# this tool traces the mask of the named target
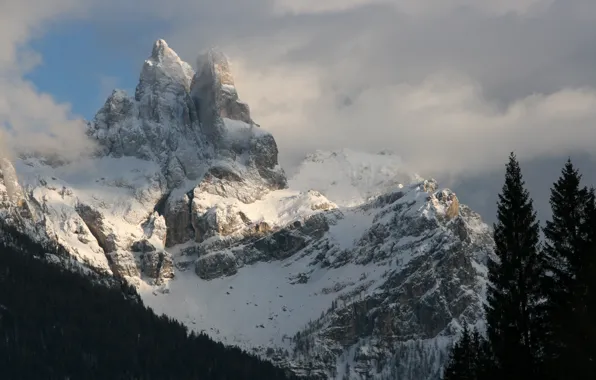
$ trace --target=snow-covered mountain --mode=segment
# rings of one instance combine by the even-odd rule
[[[116,90],[88,126],[88,137],[97,142],[97,151],[74,162],[61,162],[30,153],[12,161],[0,160],[0,214],[4,220],[39,238],[56,242],[83,268],[135,285],[147,305],[221,341],[252,350],[297,373],[327,379],[437,379],[451,343],[463,322],[482,325],[482,303],[486,279],[486,261],[493,244],[488,226],[451,191],[408,172],[397,156],[389,153],[369,154],[350,151],[318,152],[308,157],[290,180],[278,164],[275,138],[252,121],[248,105],[239,100],[226,57],[214,50],[199,57],[195,71],[162,40],[158,40],[144,65],[134,97]]]

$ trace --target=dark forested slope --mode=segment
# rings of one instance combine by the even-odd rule
[[[165,317],[158,317],[140,302],[133,289],[121,289],[99,285],[87,277],[43,260],[44,256],[56,248],[42,246],[4,225],[1,232],[3,243],[0,243],[0,378],[7,379],[193,379],[207,380],[212,379],[287,379],[283,371],[236,348],[229,348],[214,342],[204,335],[189,334],[181,324]]]

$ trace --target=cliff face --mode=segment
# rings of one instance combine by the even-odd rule
[[[23,156],[13,162],[0,159],[0,214],[4,222],[14,224],[27,233],[60,244],[70,256],[82,266],[137,286],[146,304],[222,341],[253,350],[299,374],[340,379],[438,379],[448,348],[462,323],[481,324],[487,260],[493,245],[488,227],[449,190],[404,171],[397,157],[386,154],[373,155],[348,151],[315,153],[307,158],[289,182],[278,163],[276,139],[253,122],[248,105],[240,101],[226,57],[215,50],[201,55],[194,70],[160,39],[144,64],[134,97],[116,89],[88,127],[88,137],[98,142],[98,151],[78,161],[49,166],[38,158]]]

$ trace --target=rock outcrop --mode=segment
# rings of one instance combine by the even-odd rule
[[[142,273],[152,279],[156,285],[161,285],[166,281],[175,277],[173,261],[171,255],[165,251],[154,251],[145,251],[140,256]]]
[[[237,264],[234,256],[224,253],[219,252],[200,257],[196,262],[195,266],[196,274],[202,279],[209,280],[223,276],[229,276],[237,273]]]

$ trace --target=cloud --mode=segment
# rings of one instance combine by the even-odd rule
[[[90,22],[117,33],[106,33],[114,48],[136,47],[146,30],[146,55],[154,38],[164,37],[183,58],[192,63],[200,50],[217,45],[230,55],[240,97],[251,105],[254,118],[277,138],[283,165],[291,169],[303,155],[315,149],[333,149],[343,147],[373,151],[389,149],[397,152],[422,174],[440,173],[444,176],[467,176],[499,168],[510,150],[516,150],[520,158],[530,160],[575,152],[594,152],[596,140],[591,126],[595,124],[596,54],[596,2],[589,0],[420,0],[332,0],[328,1],[252,0],[200,0],[144,1],[90,1],[79,7],[69,0],[60,0],[59,14],[49,9],[32,18],[20,35],[13,34],[11,47],[22,46],[49,20],[87,8]],[[56,120],[70,120],[69,109],[55,104]],[[35,64],[35,55],[30,55],[29,61]]]
[[[351,96],[339,97],[333,92],[325,93],[309,71],[299,74],[295,71],[269,70],[240,77],[250,81],[241,81],[240,88],[261,88],[259,95],[249,91],[247,99],[255,111],[254,117],[274,133],[287,159],[296,161],[306,152],[321,148],[333,149],[347,147],[375,152],[387,147],[399,153],[419,172],[429,175],[461,175],[499,167],[510,151],[517,150],[520,160],[576,152],[590,152],[594,147],[596,139],[596,92],[592,89],[565,89],[546,95],[532,95],[516,100],[504,108],[484,96],[481,86],[469,78],[447,73],[431,75],[422,81],[411,84],[389,84],[362,90]],[[282,94],[293,94],[292,99],[286,99]]]
[[[438,172],[456,175],[491,170],[504,161],[509,151],[516,150],[521,158],[532,159],[542,156],[594,150],[596,142],[591,126],[595,124],[596,52],[596,3],[591,0],[534,0],[516,1],[426,0],[415,2],[403,0],[338,0],[325,2],[277,0],[228,0],[217,2],[179,0],[164,9],[163,2],[150,2],[143,11],[163,20],[173,20],[164,36],[183,58],[192,62],[198,51],[215,44],[230,55],[240,97],[250,104],[255,120],[273,133],[279,143],[282,163],[292,167],[301,156],[314,149],[347,147],[375,151],[388,148],[401,154],[406,161],[422,172]]]
[[[10,95],[0,98],[0,123],[4,125],[3,140],[11,147],[12,153],[21,152],[38,152],[44,154],[57,154],[66,158],[74,158],[79,154],[87,151],[93,147],[92,142],[85,136],[85,126],[83,121],[72,117],[69,105],[65,104],[57,104],[49,94],[40,93],[32,84],[21,79],[0,83],[0,93]]]
[[[27,44],[33,39],[42,35],[48,26],[62,17],[76,17],[81,15],[83,2],[76,0],[9,0],[7,5],[3,3],[0,15],[0,77],[0,137],[3,148],[3,154],[11,154],[24,150],[32,150],[42,153],[59,153],[68,158],[75,156],[88,150],[91,143],[85,136],[83,123],[71,114],[69,105],[56,103],[50,94],[45,94],[38,91],[33,84],[22,77],[42,61],[42,57],[29,49]]]

